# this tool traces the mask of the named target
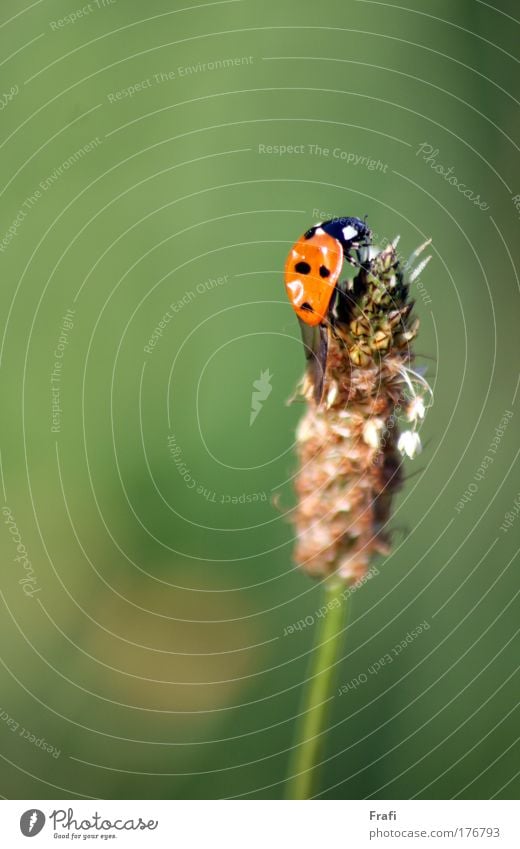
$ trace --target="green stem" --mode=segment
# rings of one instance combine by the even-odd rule
[[[323,731],[328,712],[332,687],[335,676],[335,665],[341,647],[347,608],[347,601],[343,594],[345,589],[344,585],[336,581],[325,585],[325,604],[327,604],[327,613],[320,619],[314,648],[311,657],[311,666],[306,688],[304,692],[302,709],[297,727],[296,740],[291,759],[287,787],[287,799],[306,799],[311,798],[316,787],[318,770],[318,763],[325,735]]]

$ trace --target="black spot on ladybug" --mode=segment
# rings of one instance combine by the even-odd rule
[[[311,306],[308,302],[304,302],[301,306],[300,309],[307,311],[313,312],[313,308]]]
[[[330,271],[326,266],[322,265],[319,270],[320,277],[325,278],[326,278],[330,275]]]
[[[310,239],[314,234],[316,228],[314,227],[312,227],[305,232],[303,238],[306,240]]]
[[[301,261],[295,264],[295,271],[302,274],[307,275],[311,271],[311,267],[308,263],[304,261]]]

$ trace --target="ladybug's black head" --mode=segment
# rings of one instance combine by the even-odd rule
[[[366,222],[356,217],[342,217],[344,218],[334,219],[329,222],[325,222],[322,227],[341,242],[344,250],[348,250],[352,247],[360,246],[369,243],[371,238],[371,231]],[[334,234],[330,231],[334,230]]]
[[[341,243],[346,259],[350,258],[350,251],[359,247],[370,244],[372,233],[365,220],[362,220],[356,217],[342,217],[328,220],[313,226],[304,234],[304,238],[309,239],[316,233],[324,232],[330,235]]]

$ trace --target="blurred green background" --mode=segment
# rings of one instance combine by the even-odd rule
[[[283,290],[283,264],[292,241],[321,216],[366,215],[378,238],[400,236],[404,256],[431,235],[433,258],[414,291],[422,327],[416,349],[436,394],[422,431],[425,447],[395,505],[393,554],[377,563],[380,575],[355,594],[337,686],[365,674],[367,683],[332,699],[322,775],[322,798],[511,798],[518,794],[517,581],[514,560],[520,520],[515,524],[518,361],[518,79],[516,3],[433,0],[419,9],[364,0],[327,3],[234,0],[212,3],[66,2],[4,3],[1,10],[2,74],[1,110],[2,460],[3,489],[0,743],[0,794],[9,798],[280,798],[315,626],[284,636],[284,629],[319,609],[322,589],[292,565],[293,440],[302,405],[286,405],[304,368],[298,326]],[[366,670],[425,619],[431,627],[375,676]],[[250,427],[253,384],[268,369],[273,390]],[[506,411],[511,412],[491,453],[489,448]]]

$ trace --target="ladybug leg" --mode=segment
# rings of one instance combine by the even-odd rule
[[[359,268],[360,266],[360,262],[352,256],[349,252],[345,251],[344,253],[344,257],[345,259],[351,266],[355,268]]]
[[[360,268],[360,262],[351,255],[350,251],[354,250],[359,251],[360,248],[367,243],[357,241],[349,243],[348,247],[344,246],[344,257],[347,262],[352,266],[356,268]]]

